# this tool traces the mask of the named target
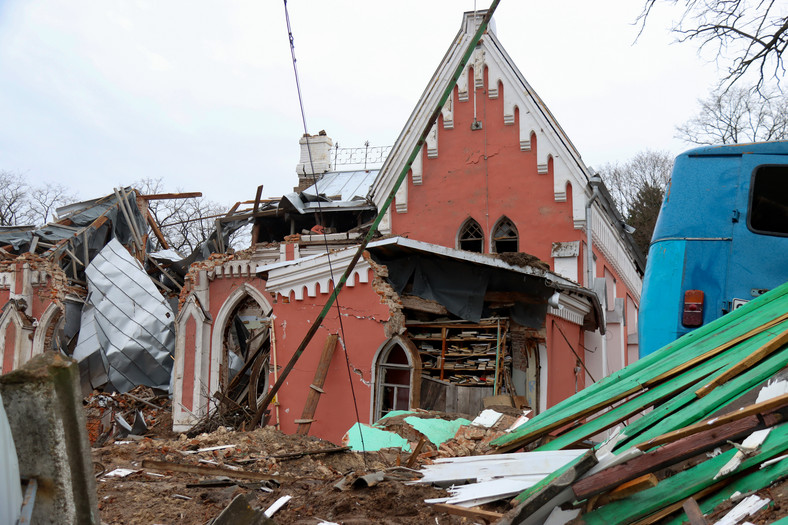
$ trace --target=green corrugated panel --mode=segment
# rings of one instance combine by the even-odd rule
[[[788,476],[788,458],[766,467],[755,471],[735,480],[716,493],[700,500],[698,503],[701,510],[704,514],[709,514],[721,503],[730,499],[733,494],[737,492],[744,494],[760,490]],[[679,516],[664,525],[680,525],[689,521],[686,516],[682,511]],[[788,524],[788,518],[785,519],[783,523]]]
[[[633,437],[645,431],[656,424],[658,429],[655,436],[681,427],[674,427],[666,430],[666,418],[696,399],[694,389],[683,393],[635,421],[625,429],[624,434]],[[788,328],[788,320],[766,331],[756,335],[744,341],[709,362],[719,362],[724,368],[710,377],[709,381],[722,374],[727,369],[756,350],[774,336],[773,332],[778,333]],[[639,442],[645,441],[641,437],[637,437]]]
[[[501,446],[517,441],[521,437],[532,434],[565,420],[571,420],[584,411],[607,402],[646,383],[651,379],[671,370],[677,366],[773,320],[788,312],[788,302],[785,297],[788,292],[788,282],[768,293],[757,298],[738,309],[686,335],[678,340],[613,374],[536,416],[515,431],[492,441],[492,445]]]
[[[628,428],[623,431],[626,436],[633,436],[628,440],[624,439],[620,441],[616,448],[621,451],[626,443],[642,443],[662,434],[676,430],[703,420],[736,398],[757,386],[777,373],[788,364],[788,346],[751,369],[717,387],[704,397],[699,399],[695,399],[680,410],[661,420],[652,427],[636,435]],[[695,396],[694,392],[689,391],[680,396]]]
[[[741,359],[740,352],[727,351],[723,361],[708,361],[680,376],[655,387],[607,412],[583,425],[564,434],[536,449],[541,451],[550,450],[558,450],[571,445],[579,440],[592,436],[614,424],[624,418],[638,412],[678,390],[690,389],[691,394],[698,382],[713,372],[724,373],[719,367],[737,361]]]
[[[736,452],[736,448],[730,450],[662,481],[655,487],[644,490],[627,498],[611,503],[582,516],[583,522],[589,525],[628,524],[654,513],[663,508],[687,498],[719,481],[713,479],[715,475]],[[751,467],[757,465],[782,453],[788,448],[788,425],[781,425],[773,429],[764,442],[758,455],[745,459],[736,471],[725,477],[730,477]]]

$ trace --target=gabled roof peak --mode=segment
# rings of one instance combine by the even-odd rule
[[[464,12],[463,21],[461,31],[468,34],[474,34],[487,12],[486,8],[481,10]],[[487,33],[496,34],[496,28],[494,16],[490,21],[487,28]]]

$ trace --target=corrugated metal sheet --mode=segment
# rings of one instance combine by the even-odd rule
[[[309,187],[303,192],[310,195],[321,194],[325,195],[333,200],[350,201],[356,199],[365,199],[367,194],[379,171],[380,170],[359,170],[361,171],[331,172],[324,174],[320,181],[316,184]],[[342,196],[336,200],[337,196]]]

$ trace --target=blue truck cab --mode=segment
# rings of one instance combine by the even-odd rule
[[[704,147],[691,150],[677,157],[651,241],[644,279],[639,318],[639,352],[642,357],[677,339],[686,333],[715,319],[788,280],[788,141]]]

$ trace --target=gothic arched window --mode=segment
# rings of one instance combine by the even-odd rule
[[[512,221],[504,216],[493,229],[492,240],[492,250],[494,253],[519,252],[519,237],[517,229]]]
[[[480,253],[483,253],[484,239],[484,234],[482,229],[478,222],[471,218],[469,218],[460,229],[458,236],[458,248],[462,250]]]

